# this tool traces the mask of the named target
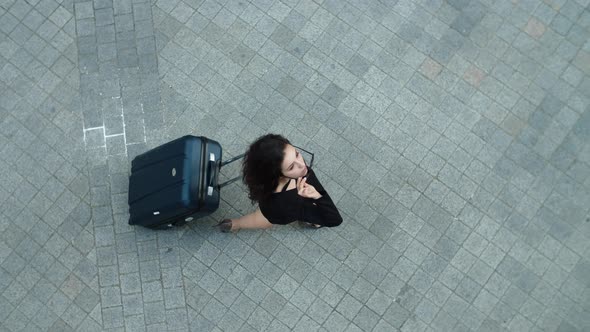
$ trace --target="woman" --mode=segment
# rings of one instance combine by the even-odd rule
[[[218,224],[222,232],[236,231],[240,229],[263,229],[270,228],[274,224],[284,225],[297,220],[305,222],[307,226],[317,228],[339,226],[342,222],[342,218],[330,197],[319,182],[312,169],[307,167],[301,153],[285,138],[279,135],[267,134],[257,139],[247,150],[243,164],[243,180],[249,191],[249,197],[253,203],[257,201],[259,208],[254,212],[236,219],[225,219]]]

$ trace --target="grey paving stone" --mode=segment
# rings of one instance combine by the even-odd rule
[[[267,327],[270,323],[272,319],[272,317],[270,314],[260,307],[257,307],[250,317],[248,318],[247,323],[256,329],[263,329]]]
[[[291,304],[287,304],[279,313],[277,317],[284,325],[285,326],[289,328],[294,328],[297,323],[303,315],[301,311]]]
[[[114,307],[110,308],[106,308],[102,310],[103,326],[110,328],[122,327],[124,324],[123,311],[123,307]]]
[[[60,28],[64,27],[67,22],[72,18],[72,14],[66,9],[62,6],[58,6],[48,18]],[[42,8],[37,7],[40,9]]]
[[[19,45],[24,45],[27,40],[32,36],[33,32],[23,24],[19,23],[12,31],[9,35],[11,39]],[[52,37],[52,32],[50,29],[48,32],[44,33],[41,34],[41,37]],[[49,26],[51,24],[47,24],[49,28]],[[55,33],[54,30],[53,33]]]
[[[573,271],[573,276],[577,278],[578,280],[583,281],[584,279],[583,280],[584,271],[586,271],[590,268],[590,264],[585,260],[580,260],[576,265]]]
[[[546,3],[536,7],[529,3],[494,5],[460,1],[421,4],[428,10],[399,3],[393,6],[365,4],[358,8],[338,2],[296,4],[295,11],[282,4],[158,3],[102,0],[76,3],[37,2],[33,11],[24,1],[9,9],[0,9],[0,29],[8,38],[2,44],[5,102],[1,107],[16,111],[15,95],[46,108],[48,92],[55,111],[47,112],[20,105],[18,118],[26,130],[17,125],[10,136],[40,136],[46,144],[23,140],[0,144],[7,165],[28,164],[3,180],[5,214],[21,226],[0,239],[16,252],[3,258],[2,269],[32,293],[6,321],[9,327],[93,329],[104,320],[105,327],[158,330],[170,328],[251,330],[259,328],[376,330],[432,328],[498,330],[500,321],[514,329],[540,327],[555,331],[563,318],[551,318],[553,308],[570,321],[561,328],[584,326],[573,303],[583,304],[585,262],[586,238],[569,224],[587,213],[575,210],[584,203],[586,179],[586,54],[583,46],[588,17],[578,2],[566,1],[556,10]],[[184,129],[169,127],[169,119],[183,113],[199,122],[204,111],[216,120],[197,125],[206,132],[249,130],[248,139],[258,130],[291,132],[293,126],[278,125],[272,119],[286,110],[310,125],[291,134],[310,137],[325,162],[321,168],[333,179],[331,192],[341,211],[352,219],[332,233],[292,234],[292,229],[266,237],[239,234],[240,241],[205,243],[188,237],[181,239],[127,226],[125,173],[130,159],[163,139]],[[46,121],[60,122],[66,113],[58,109],[75,98],[80,84],[82,94],[81,113],[86,128],[105,127],[106,140],[97,134],[93,150],[74,150],[59,142],[77,130],[73,118],[57,125],[63,134],[49,128]],[[90,177],[72,172],[72,158],[106,166]],[[427,56],[444,67],[433,81],[416,74]],[[169,82],[187,99],[179,106],[156,98]],[[99,301],[100,286],[119,287],[124,300]],[[462,82],[471,63],[486,73],[477,86]],[[54,298],[56,312],[45,309],[35,322],[26,323],[37,307]],[[121,98],[120,102],[104,103],[97,97],[98,72],[105,83],[103,97]],[[214,106],[217,98],[227,99],[235,108],[220,114]],[[362,304],[355,316],[340,300],[346,296]],[[251,112],[235,118],[230,115],[243,103]],[[245,116],[254,120],[253,126],[233,125]],[[248,295],[264,305],[258,314]],[[159,249],[180,246],[171,256]],[[148,99],[143,99],[136,88],[145,86]],[[259,102],[273,109],[271,113],[259,111]],[[184,287],[189,313],[179,295]],[[99,314],[99,305],[116,305]],[[91,289],[86,305],[80,298]],[[171,39],[183,47],[172,50]],[[367,180],[378,188],[362,187]],[[269,290],[278,287],[285,297]],[[234,313],[221,317],[229,306]],[[227,280],[232,287],[218,287]],[[316,297],[323,293],[328,303]]]
[[[82,2],[74,4],[74,8],[76,13],[76,19],[83,19],[87,18],[94,17],[94,13],[93,6],[92,2]]]
[[[155,302],[151,303],[144,303],[144,314],[146,319],[145,323],[149,325],[154,323],[165,322],[165,310],[163,302]]]
[[[10,33],[11,30],[17,25],[19,21],[15,16],[8,12],[9,13],[4,13],[3,18],[2,28],[1,28],[4,33]]]
[[[169,289],[165,289],[164,292],[164,297],[167,309],[177,308],[185,306],[184,291],[180,288],[171,288]]]
[[[98,294],[86,286],[75,299],[74,302],[83,310],[88,313],[93,309],[100,300],[100,298]]]
[[[393,302],[391,306],[387,310],[387,311],[383,317],[383,319],[393,326],[397,328],[401,328],[409,317],[410,316],[410,312],[404,308],[397,302]]]

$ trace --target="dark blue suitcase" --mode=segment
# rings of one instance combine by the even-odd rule
[[[129,187],[129,195],[128,199],[130,216],[129,224],[158,229],[170,228],[211,214],[219,208],[220,194],[220,188],[238,179],[237,177],[223,184],[217,184],[221,166],[240,159],[243,155],[221,164],[222,150],[220,143],[205,137],[199,137],[188,135],[172,141],[139,155],[133,159]]]

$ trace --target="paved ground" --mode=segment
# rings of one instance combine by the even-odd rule
[[[321,331],[462,331],[590,331],[590,13],[588,0],[413,1],[315,0],[204,0],[0,0],[0,331],[70,330]],[[223,189],[224,202],[215,216],[176,230],[155,232],[127,225],[127,191],[130,160],[140,152],[185,134],[205,135],[220,140],[228,157],[242,152],[255,137],[266,132],[280,133],[316,153],[318,174],[342,211],[345,223],[336,229],[304,230],[295,226],[225,235],[209,227],[217,220],[253,210],[241,184]],[[226,169],[226,177],[238,168]]]

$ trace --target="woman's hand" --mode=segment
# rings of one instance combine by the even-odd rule
[[[301,177],[297,179],[297,190],[299,195],[305,198],[307,198],[318,199],[322,197],[316,189],[311,185],[306,182],[307,178],[305,177],[301,178]]]

